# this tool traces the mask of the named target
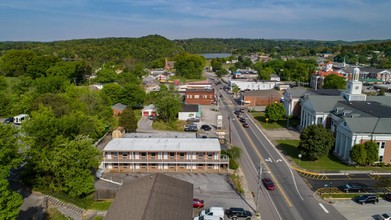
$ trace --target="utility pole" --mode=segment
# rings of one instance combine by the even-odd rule
[[[260,216],[259,207],[259,198],[260,190],[262,179],[263,168],[261,160],[260,159],[259,166],[259,173],[258,177],[259,175],[258,183],[257,187],[258,187],[257,191],[256,206],[256,211],[255,215]]]

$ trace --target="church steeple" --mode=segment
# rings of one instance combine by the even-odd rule
[[[348,80],[346,86],[346,91],[342,93],[346,100],[351,101],[365,101],[366,99],[366,95],[364,94],[362,94],[362,83],[363,82],[359,81],[360,72],[360,68],[359,70],[358,65],[357,63],[356,66],[353,70],[353,71],[351,79]]]

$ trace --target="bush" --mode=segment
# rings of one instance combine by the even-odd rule
[[[236,160],[232,159],[230,159],[229,164],[229,168],[235,170],[239,168],[239,164]]]

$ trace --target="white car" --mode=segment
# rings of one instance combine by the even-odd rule
[[[201,211],[199,215],[200,217],[203,216],[216,216],[222,218],[220,219],[224,219],[225,211],[223,207],[210,207],[209,209],[203,210]]]
[[[391,220],[391,214],[389,213],[385,213],[381,215],[382,219],[385,220]]]
[[[202,216],[194,217],[193,220],[223,220],[223,218],[216,216],[209,215],[206,215]]]

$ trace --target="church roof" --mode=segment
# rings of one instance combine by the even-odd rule
[[[356,133],[365,133],[386,134],[391,134],[391,118],[380,118],[372,117],[370,118],[344,118],[345,123],[346,121],[346,125],[350,130],[351,132]]]
[[[338,101],[340,101],[344,100],[342,96],[332,96],[314,95],[309,95],[307,100],[305,101],[308,102],[308,101],[311,103],[312,107],[315,111],[316,112],[331,112],[334,108]]]

